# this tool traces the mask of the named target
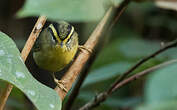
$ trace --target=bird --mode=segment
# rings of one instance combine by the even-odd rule
[[[65,21],[59,21],[57,22],[51,23],[48,27],[42,30],[34,45],[33,52],[33,58],[36,64],[41,68],[45,70],[50,71],[53,77],[54,81],[57,85],[59,87],[65,91],[66,93],[67,91],[67,90],[62,81],[57,79],[55,76],[55,73],[62,70],[67,65],[73,60],[78,50],[78,48],[87,50],[90,54],[91,52],[91,51],[78,43],[78,35],[73,26],[68,23]]]

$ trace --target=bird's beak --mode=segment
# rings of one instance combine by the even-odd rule
[[[62,43],[61,41],[60,46],[63,47],[63,42]]]

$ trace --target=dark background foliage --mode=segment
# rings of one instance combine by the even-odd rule
[[[107,34],[108,41],[97,57],[86,80],[83,85],[80,93],[74,105],[74,109],[76,109],[91,99],[98,93],[108,88],[118,75],[119,75],[142,58],[150,54],[161,47],[161,44],[176,39],[177,35],[177,12],[173,10],[165,9],[157,7],[153,2],[145,2],[143,3],[131,3],[128,8],[123,14],[117,24],[112,29],[111,33]],[[176,65],[172,65],[155,72],[132,83],[127,85],[116,92],[95,110],[147,110],[165,110],[170,109],[176,110],[177,108],[176,102],[177,94],[176,80],[177,74],[175,70]],[[37,16],[33,17],[24,17],[22,13],[23,18],[16,17],[16,12],[23,8],[26,1],[22,0],[0,0],[0,30],[10,36],[11,36],[21,51],[37,19]],[[99,20],[98,18],[85,19],[85,17],[79,20],[71,17],[70,19],[66,18],[70,23],[74,25],[76,30],[79,34],[80,44],[83,44],[93,30]],[[24,110],[31,109],[32,105],[28,99],[16,88],[14,88],[6,106],[6,110]],[[26,64],[29,70],[36,79],[42,83],[54,89],[55,86],[51,76],[47,71],[39,69],[35,64],[32,57],[31,52],[26,62]],[[177,49],[175,48],[169,50],[152,60],[151,60],[136,70],[136,72],[143,70],[148,67],[155,65],[167,60],[177,58]],[[61,72],[57,73],[58,78],[60,78],[66,69]],[[3,88],[3,82],[0,82],[0,88]],[[49,18],[48,24],[51,20]],[[81,16],[83,14],[79,12]]]

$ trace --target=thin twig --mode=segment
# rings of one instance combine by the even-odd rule
[[[127,7],[128,5],[131,1],[132,0],[124,0],[117,8],[116,13],[117,11],[117,14],[115,18],[111,24],[109,28],[109,31],[111,31],[111,30],[115,24],[116,24],[120,17]]]
[[[177,39],[175,40],[173,42],[166,44],[167,45],[163,47],[152,54],[146,57],[136,64],[126,72],[125,73],[124,72],[122,76],[118,78],[119,79],[114,82],[116,83],[113,83],[113,84],[108,90],[101,93],[97,95],[94,99],[95,100],[92,100],[83,106],[82,108],[85,108],[80,110],[89,110],[86,108],[91,108],[95,107],[101,103],[102,102],[106,100],[108,96],[110,96],[116,89],[117,91],[117,84],[118,86],[120,82],[128,75],[141,65],[152,58],[163,52],[164,52],[164,51],[177,46]]]
[[[25,62],[28,55],[29,54],[34,43],[42,29],[43,25],[45,24],[46,18],[45,16],[40,16],[35,25],[25,45],[21,53],[21,56],[24,62]],[[13,85],[12,85],[8,83],[2,93],[0,97],[0,110],[4,110],[3,109],[5,105],[9,95],[10,95],[12,88],[13,90]]]
[[[89,66],[82,72],[81,73],[76,83],[76,84],[73,89],[66,103],[65,102],[64,110],[69,110],[71,109],[74,102],[79,93],[81,86],[83,83],[85,79],[86,78],[91,66],[93,63],[97,55],[96,52],[93,56],[92,54],[91,60],[90,58],[89,62],[87,66]],[[103,36],[106,36],[104,37],[109,36],[107,35],[111,33],[110,32],[115,24],[117,23],[119,19],[121,14],[124,12],[128,5],[130,1],[131,0],[125,0],[117,7],[116,8],[116,12],[117,14],[112,22],[109,27],[107,31],[106,32],[107,34]],[[104,47],[103,43],[102,46],[96,51],[97,53]],[[68,106],[69,105],[71,106]]]
[[[171,60],[166,62],[165,62],[149,68],[141,72],[137,73],[130,77],[124,80],[119,83],[114,87],[113,92],[119,89],[125,85],[131,82],[132,81],[133,81],[140,78],[145,75],[146,75],[151,72],[163,67],[174,63],[177,63],[177,60]],[[106,100],[106,99],[110,94],[107,93],[107,92],[103,92],[101,93],[98,95],[97,95],[95,99],[89,102],[79,109],[80,110],[90,110],[90,109],[95,107],[105,100]]]
[[[83,52],[80,52],[78,56],[71,66],[62,78],[61,80],[64,84],[65,88],[69,91],[72,85],[81,71],[88,59],[90,58],[91,54],[87,51],[83,50]],[[112,13],[113,9],[113,7],[110,7],[103,18],[97,26],[96,28],[91,35],[87,41],[84,45],[84,47],[88,48],[89,50],[93,50],[96,45],[101,37],[101,34],[105,27]],[[60,89],[58,88],[60,87],[56,87],[55,89],[61,98],[61,99],[65,99],[64,98],[67,93],[64,91]]]
[[[144,70],[144,71],[137,73],[134,75],[124,80],[119,83],[114,87],[113,92],[124,85],[134,80],[138,79],[143,76],[158,69],[171,64],[176,63],[177,63],[177,60],[169,60],[171,61],[167,61],[165,62],[152,67]]]
[[[137,68],[143,64],[147,61],[148,61],[156,56],[170,48],[175,47],[177,46],[177,38],[176,40],[170,43],[166,44],[167,45],[163,47],[157,51],[146,57],[141,60],[131,68],[129,70],[122,74],[122,76],[118,77],[118,78],[115,82],[108,90],[108,94],[111,93],[112,93],[113,89],[115,86],[116,85],[120,82],[127,76],[131,73]]]

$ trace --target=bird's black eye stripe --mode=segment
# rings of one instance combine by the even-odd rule
[[[67,43],[70,41],[74,33],[75,32],[73,32],[70,37],[67,41]]]
[[[68,37],[68,36],[71,32],[72,26],[70,25],[68,25],[67,30],[68,31],[66,37]],[[72,34],[73,34],[73,33],[72,32]],[[72,35],[71,34],[71,36],[72,36]]]
[[[54,41],[57,42],[57,40],[51,28],[49,26],[48,30],[51,34]]]
[[[56,31],[58,36],[60,35],[59,32],[59,28],[58,30],[59,24],[57,23],[52,23]]]

